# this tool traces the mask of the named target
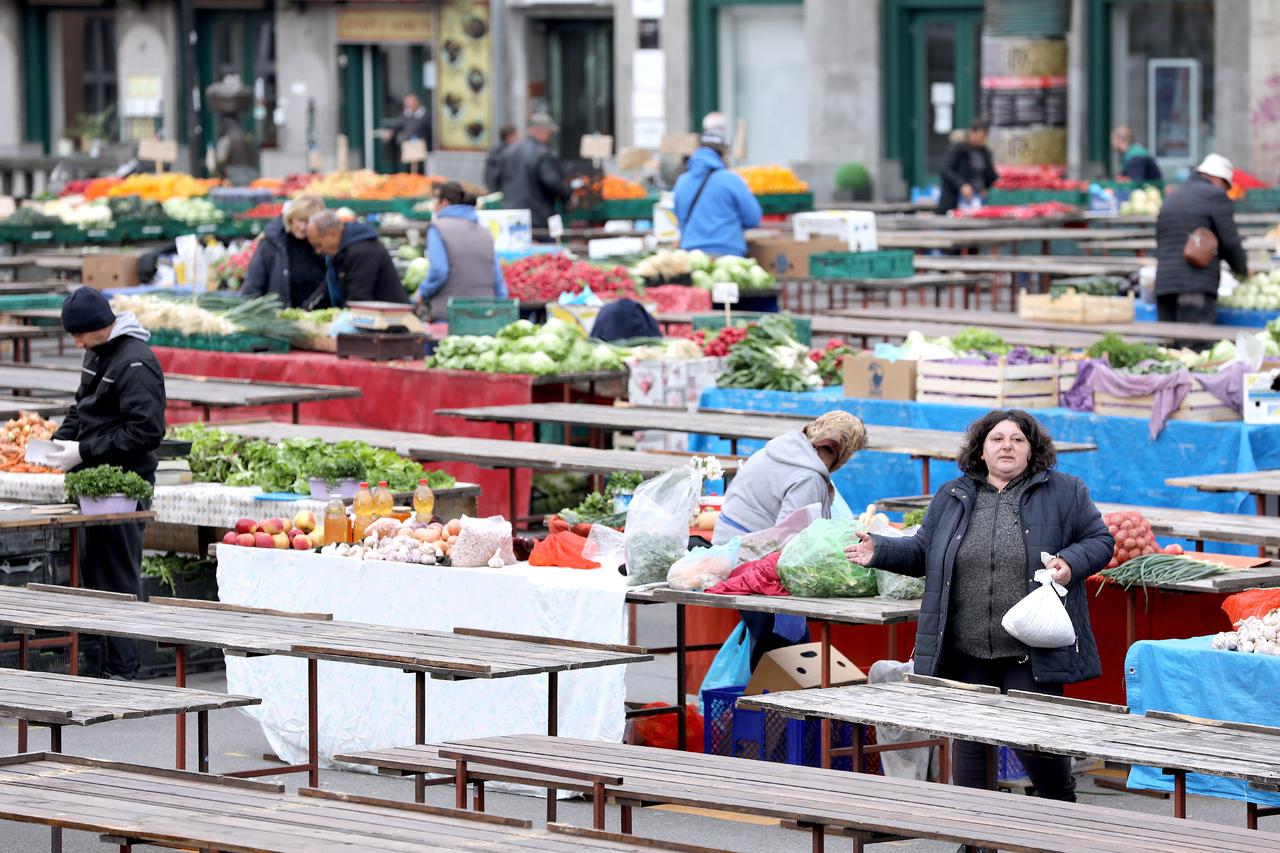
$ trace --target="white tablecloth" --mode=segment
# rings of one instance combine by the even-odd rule
[[[218,584],[221,601],[239,605],[327,613],[340,620],[442,630],[469,627],[607,643],[626,643],[625,579],[612,573],[519,565],[499,570],[432,567],[219,545]],[[398,669],[321,661],[319,665],[319,745],[323,763],[330,766],[332,754],[414,743],[414,678]],[[427,741],[546,731],[546,679],[545,675],[461,682],[427,681]],[[227,657],[227,691],[261,697],[264,704],[243,710],[258,719],[274,751],[290,763],[306,761],[306,665],[303,659],[276,656],[247,659]],[[559,733],[565,736],[619,742],[624,732],[624,666],[614,666],[560,674]]]

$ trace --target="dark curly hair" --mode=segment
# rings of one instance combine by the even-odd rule
[[[987,437],[997,424],[1007,420],[1015,422],[1029,442],[1031,450],[1028,462],[1028,472],[1033,474],[1055,467],[1057,462],[1056,452],[1051,436],[1034,417],[1021,409],[993,410],[967,427],[965,439],[957,459],[957,464],[964,473],[984,477],[988,474],[986,463],[982,459],[983,448]]]

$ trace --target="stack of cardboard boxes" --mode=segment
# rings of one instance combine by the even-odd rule
[[[717,376],[723,369],[723,359],[710,357],[691,359],[669,359],[637,361],[631,365],[628,387],[628,398],[631,405],[640,406],[692,410],[697,408],[702,391],[715,386]],[[636,450],[665,450],[688,451],[688,433],[647,430],[635,432]]]

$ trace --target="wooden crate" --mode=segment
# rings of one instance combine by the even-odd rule
[[[1080,362],[1074,359],[1064,358],[1059,360],[1059,405],[1065,405],[1065,396],[1075,385],[1078,375]]]
[[[1241,420],[1241,414],[1228,407],[1207,391],[1193,389],[1187,396],[1180,407],[1170,415],[1170,419],[1213,422]],[[1135,397],[1120,397],[1101,392],[1094,392],[1094,410],[1096,414],[1150,419],[1155,401],[1154,395]]]
[[[1023,319],[1062,323],[1130,323],[1135,321],[1134,297],[1132,293],[1124,297],[1095,296],[1069,292],[1055,298],[1048,294],[1029,294],[1024,288],[1020,294],[1018,305],[1018,316]]]
[[[917,372],[916,401],[1001,408],[1011,407],[1028,409],[1058,406],[1060,391],[1060,368],[1057,361],[1022,365],[1009,365],[1002,359],[995,365],[970,364],[945,360],[919,361]]]

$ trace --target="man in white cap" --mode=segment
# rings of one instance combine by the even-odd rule
[[[1170,190],[1159,214],[1156,227],[1158,264],[1156,282],[1158,319],[1163,322],[1214,323],[1220,275],[1220,262],[1225,260],[1237,275],[1248,276],[1246,254],[1234,220],[1232,203],[1227,194],[1234,176],[1233,166],[1227,158],[1215,153],[1206,156],[1194,175],[1182,186]],[[1193,254],[1187,240],[1194,235],[1198,243],[1216,248],[1208,264],[1201,266],[1189,259]]]
[[[559,127],[548,113],[534,113],[530,118],[526,138],[512,145],[502,154],[497,174],[497,187],[503,194],[503,207],[507,209],[527,209],[531,211],[531,220],[533,228],[546,228],[549,217],[555,213],[555,203],[568,200],[572,193],[565,181],[559,160],[549,147],[549,143]]]

